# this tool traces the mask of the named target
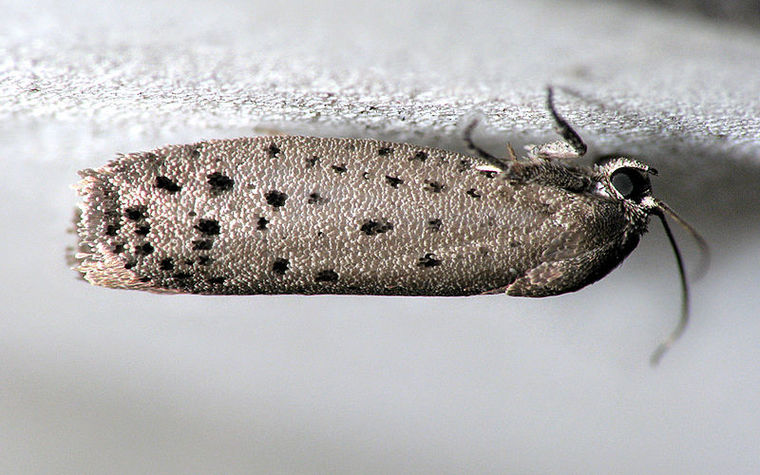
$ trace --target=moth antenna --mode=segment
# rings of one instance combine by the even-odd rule
[[[696,269],[693,273],[693,278],[697,280],[701,279],[706,273],[709,267],[711,258],[709,246],[706,241],[695,229],[672,210],[668,205],[661,201],[656,200],[658,207],[690,234],[697,244],[700,250],[700,260]]]
[[[670,348],[683,334],[688,324],[690,313],[689,290],[682,258],[681,254],[671,230],[668,224],[663,210],[669,210],[669,208],[656,209],[653,213],[660,218],[675,255],[681,283],[681,316],[676,326],[669,336],[656,348],[650,358],[650,365],[655,366],[658,364],[662,357]]]

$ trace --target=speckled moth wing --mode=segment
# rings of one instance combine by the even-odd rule
[[[507,286],[539,257],[533,242],[541,235],[563,232],[547,218],[556,212],[584,214],[568,204],[566,190],[538,185],[516,186],[474,168],[479,159],[437,149],[369,140],[280,136],[208,141],[186,146],[170,146],[147,153],[127,155],[96,171],[85,172],[81,189],[86,198],[81,227],[94,252],[85,257],[81,268],[90,280],[110,286],[213,294],[288,293],[337,293],[421,295],[467,295]]]

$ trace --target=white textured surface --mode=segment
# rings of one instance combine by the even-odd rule
[[[621,5],[601,6],[576,2],[407,2],[236,2],[5,3],[0,9],[0,195],[2,278],[0,289],[0,468],[3,472],[158,471],[383,472],[478,471],[610,473],[752,473],[760,470],[758,395],[760,391],[760,323],[758,319],[760,186],[760,33]],[[655,371],[647,366],[648,353],[675,322],[678,307],[675,268],[658,224],[623,268],[578,294],[533,301],[499,296],[468,299],[313,297],[208,298],[158,296],[93,288],[77,280],[62,258],[72,238],[64,233],[76,198],[68,187],[79,168],[102,164],[116,153],[211,138],[250,135],[261,125],[301,134],[370,136],[461,149],[461,118],[480,112],[488,126],[477,131],[481,141],[497,152],[507,139],[517,143],[553,138],[542,100],[546,82],[573,88],[583,97],[558,92],[558,105],[598,154],[624,150],[660,168],[654,191],[706,234],[716,256],[706,280],[694,284],[694,324]],[[690,263],[695,261],[691,245],[681,236]]]

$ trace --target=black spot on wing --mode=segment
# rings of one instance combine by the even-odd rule
[[[281,151],[281,149],[273,142],[272,142],[267,149],[268,155],[272,158],[276,158]]]
[[[180,191],[181,187],[177,183],[165,176],[157,176],[154,187],[165,190],[170,193],[175,193]]]
[[[317,192],[312,192],[314,193],[309,194],[307,201],[308,204],[323,204],[329,201],[328,199],[323,197]]]
[[[170,271],[174,270],[174,262],[172,258],[163,258],[159,263],[159,268],[164,271]]]
[[[125,210],[125,216],[130,220],[134,221],[138,221],[147,217],[146,207],[141,206],[139,207],[130,207]]]
[[[154,247],[149,243],[144,243],[144,244],[136,246],[135,249],[135,253],[138,255],[148,255],[154,252]]]
[[[282,207],[285,203],[287,199],[288,195],[284,193],[277,190],[270,190],[265,194],[265,198],[268,204],[275,208]]]
[[[310,158],[307,158],[306,161],[309,167],[314,167],[321,159],[320,157],[315,155]]]
[[[208,180],[207,183],[211,186],[212,192],[218,193],[222,192],[229,191],[233,188],[234,182],[230,177],[223,174],[219,172],[215,172],[207,176]]]
[[[198,230],[203,234],[211,236],[220,234],[220,226],[218,221],[213,219],[201,219],[195,227]]]
[[[203,255],[204,256],[199,256],[198,260],[198,264],[202,266],[206,266],[210,265],[213,261],[211,257]]]
[[[423,162],[427,160],[428,156],[427,152],[422,151],[418,151],[409,159],[412,161],[418,161]]]
[[[150,230],[150,225],[148,224],[141,224],[143,225],[138,225],[135,230],[135,234],[142,236],[146,236],[149,234]]]
[[[441,264],[441,260],[435,258],[435,255],[432,253],[426,253],[423,257],[419,258],[417,266],[425,268],[429,268],[438,266]]]
[[[472,189],[467,190],[466,194],[476,199],[477,199],[481,198],[481,194],[477,192],[478,191],[474,188],[470,188]]]
[[[108,236],[116,236],[120,227],[120,225],[116,224],[110,224],[106,226],[105,234]]]
[[[393,229],[393,225],[391,222],[384,220],[379,220],[377,221],[369,219],[364,221],[360,227],[360,231],[366,235],[371,236],[380,234],[385,233]]]
[[[393,188],[399,188],[397,187],[405,182],[400,178],[387,175],[384,177],[386,178],[386,182]]]
[[[378,149],[378,155],[381,156],[385,156],[390,155],[393,151],[393,149],[389,147],[382,147]]]
[[[266,218],[262,216],[257,221],[257,229],[260,230],[266,230],[267,228],[267,224],[270,222]]]
[[[339,165],[335,165],[331,166],[332,169],[335,173],[340,174],[344,174],[347,170],[347,168],[344,163]]]
[[[436,219],[432,219],[428,220],[428,229],[431,231],[436,232],[440,231],[440,229],[442,224],[442,220],[440,219],[434,218]]]
[[[288,259],[282,258],[276,258],[272,265],[272,270],[275,274],[280,275],[284,275],[289,267],[289,263]]]
[[[426,184],[425,190],[428,191],[435,193],[441,193],[446,187],[445,185],[440,183],[436,181],[427,181]]]
[[[206,280],[210,284],[214,284],[216,285],[223,284],[226,279],[226,278],[222,276],[219,276],[215,277],[211,277]]]

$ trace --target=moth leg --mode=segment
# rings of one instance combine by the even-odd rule
[[[527,154],[528,159],[536,161],[567,160],[570,159],[577,159],[581,157],[573,146],[564,141],[557,141],[539,145],[530,145],[526,146]]]
[[[507,150],[510,163],[511,162],[515,162],[517,161],[517,157],[514,149],[511,144],[512,143],[507,142]]]
[[[547,107],[553,118],[555,123],[555,131],[564,139],[562,140],[536,146],[532,145],[527,147],[529,158],[540,160],[565,159],[576,159],[581,157],[587,152],[587,147],[579,135],[560,114],[556,111],[553,100],[553,89],[547,86]]]
[[[553,99],[553,90],[551,87],[547,87],[547,106],[555,122],[555,130],[576,152],[579,157],[584,155],[588,148],[579,135],[568,123],[565,119],[558,114],[554,106]]]
[[[467,126],[464,131],[464,139],[469,149],[474,152],[480,157],[488,163],[497,169],[492,171],[503,171],[507,169],[509,165],[505,160],[494,156],[485,150],[476,145],[472,139],[472,132],[478,123],[478,119],[473,119]]]

